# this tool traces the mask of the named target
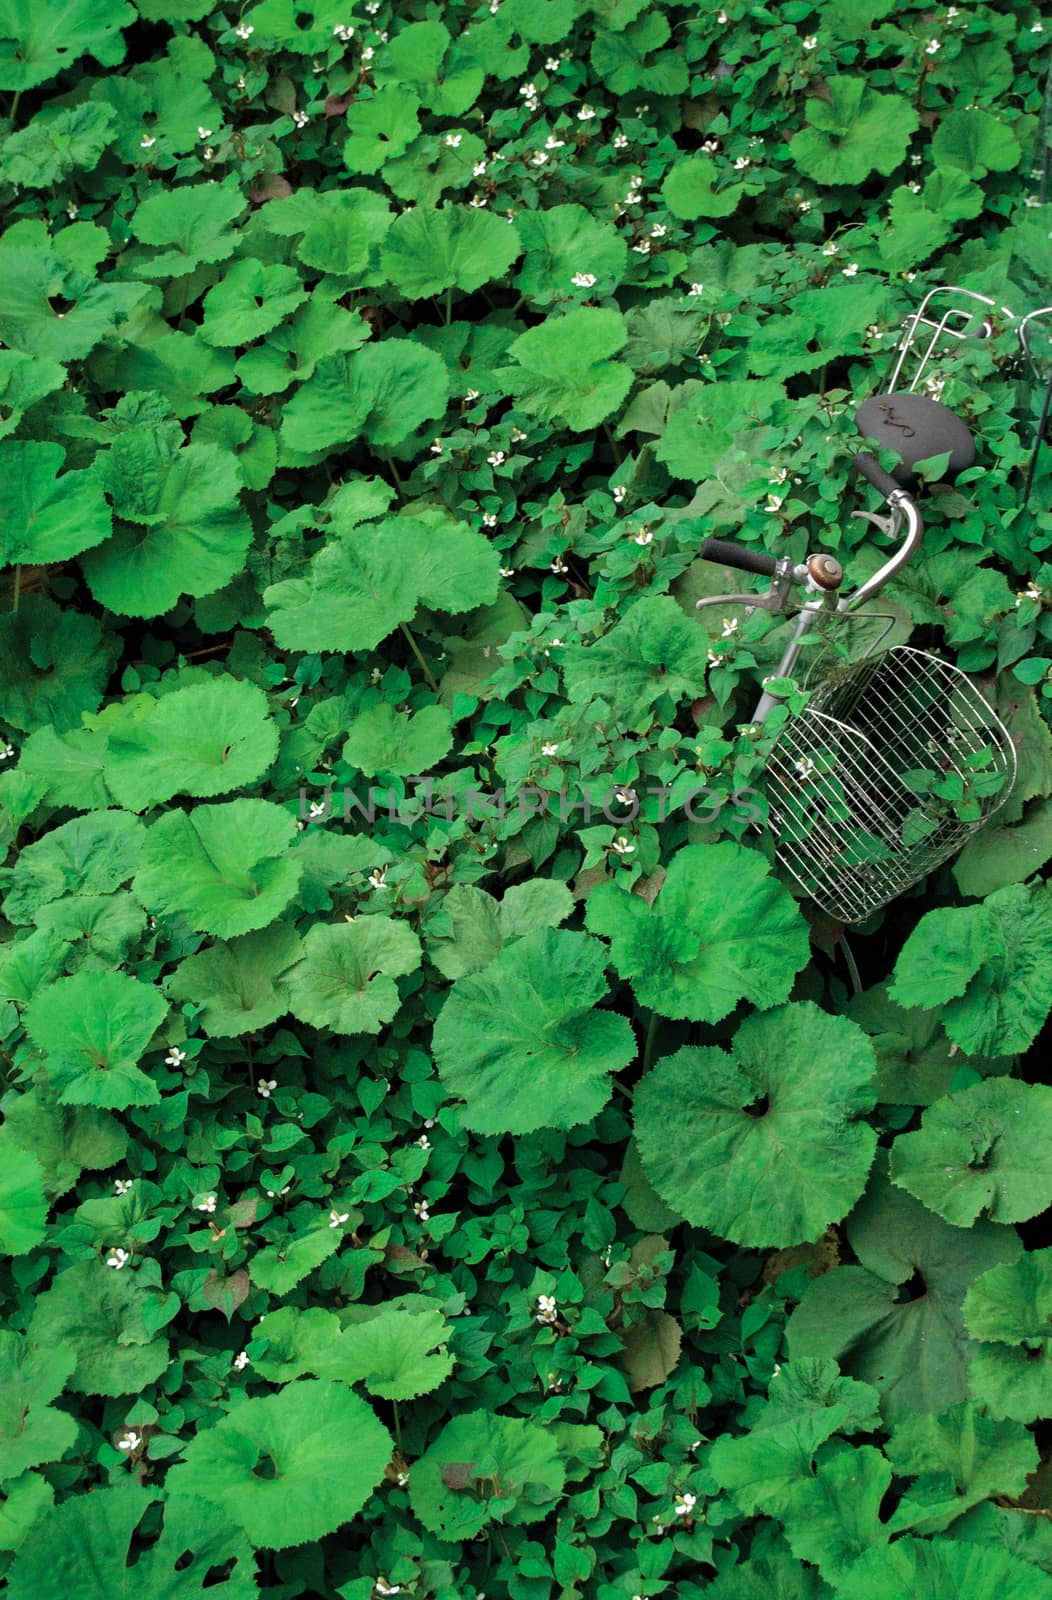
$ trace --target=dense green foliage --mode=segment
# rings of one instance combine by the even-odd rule
[[[1047,302],[1051,209],[1037,189],[1048,34],[1029,0],[935,8],[909,0],[678,4],[671,0],[245,0],[0,0],[0,757],[0,1304],[0,1578],[12,1600],[366,1599],[392,1594],[439,1599],[1049,1600],[1052,1257],[1034,1230],[1052,1195],[1052,1091],[1040,1081],[1037,1041],[1052,1002],[1052,736],[1051,452],[1022,503],[1039,394],[1018,354],[1018,317]],[[850,472],[854,404],[876,391],[903,316],[941,281],[994,297],[994,337],[962,347],[943,394],[978,434],[979,464],[925,496],[926,546],[886,595],[896,632],[974,674],[1013,732],[1020,776],[1006,808],[951,862],[851,935],[864,992],[851,992],[838,926],[802,899],[743,804],[770,745],[747,720],[787,624],[693,605],[728,582],[696,549],[713,532],[780,554],[835,550],[856,582],[881,564],[882,538],[848,513],[875,503]],[[683,804],[703,784],[723,803],[698,814]]]

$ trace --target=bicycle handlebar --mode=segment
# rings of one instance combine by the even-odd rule
[[[865,452],[860,452],[853,459],[852,465],[856,471],[881,493],[885,500],[889,500],[894,493],[903,494],[903,486],[896,481],[892,475],[882,468],[873,456]]]
[[[768,554],[714,538],[706,538],[698,551],[701,558],[740,570],[770,577],[775,575],[778,563],[776,558]]]

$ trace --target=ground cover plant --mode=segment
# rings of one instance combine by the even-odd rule
[[[1052,1594],[1052,1255],[1038,1229],[1052,1194],[1052,1096],[1039,1062],[1052,995],[1052,613],[1048,448],[1024,494],[1041,394],[1018,355],[1018,317],[1052,300],[1042,111],[1049,37],[1035,5],[859,0],[692,6],[644,0],[246,0],[0,0],[0,679],[0,1294],[0,1583],[13,1600],[189,1597],[678,1600],[1039,1600]],[[779,555],[832,550],[858,579],[885,559],[851,468],[854,405],[877,389],[902,318],[939,282],[993,296],[994,336],[962,352],[945,394],[979,438],[977,466],[926,493],[924,551],[885,595],[897,634],[972,673],[1012,731],[1020,773],[1009,803],[958,857],[850,935],[812,906],[777,863],[753,793],[769,742],[746,720],[786,625],[693,604],[729,585],[696,551],[714,533]]]

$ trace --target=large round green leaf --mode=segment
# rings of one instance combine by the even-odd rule
[[[587,899],[587,928],[610,939],[610,962],[621,976],[630,979],[639,1002],[666,1017],[715,1023],[729,1014],[742,998],[763,1009],[785,1001],[810,952],[808,926],[789,891],[770,875],[769,864],[760,853],[728,840],[711,845],[688,845],[677,850],[653,904],[613,882],[600,884]]]
[[[295,1015],[317,1027],[326,1027],[343,1034],[376,1033],[396,1015],[401,999],[395,979],[413,972],[421,963],[421,942],[405,922],[377,914],[331,925],[319,923],[311,928],[304,939],[302,957],[288,974],[288,1005]]]
[[[741,1245],[785,1247],[814,1239],[851,1209],[863,1190],[876,1146],[876,1132],[859,1118],[874,1106],[875,1051],[857,1025],[806,1002],[745,1019],[729,1051],[687,1046],[663,1060],[636,1086],[633,1122],[644,1170],[660,1197],[688,1220]]]
[[[173,1490],[195,1495],[217,1507],[260,1548],[281,1549],[319,1540],[356,1516],[382,1478],[395,1443],[366,1402],[339,1381],[304,1379],[287,1385],[276,1394],[245,1401],[215,1425],[200,1429],[187,1447],[183,1463],[170,1471],[167,1482]]]
[[[9,1257],[27,1254],[44,1240],[48,1205],[44,1189],[44,1174],[40,1162],[32,1152],[6,1142],[0,1149],[0,1252]]]
[[[431,1532],[448,1541],[474,1538],[494,1517],[494,1501],[501,1509],[501,1521],[534,1522],[549,1516],[565,1485],[565,1467],[551,1431],[537,1422],[480,1410],[454,1416],[412,1468],[410,1476],[410,1502],[414,1515]]]
[[[247,799],[193,808],[191,812],[169,811],[150,827],[132,890],[150,913],[181,915],[191,928],[228,938],[264,927],[282,912],[294,894],[302,872],[301,864],[282,858],[297,831],[292,813],[269,801]]]
[[[117,1108],[154,1105],[161,1099],[156,1084],[136,1066],[169,1009],[159,990],[124,973],[84,969],[38,990],[25,1012],[25,1028],[32,1042],[46,1053],[49,1081],[59,1090],[62,1103]]]
[[[593,1117],[611,1097],[611,1074],[630,1063],[637,1050],[628,1019],[597,1007],[607,991],[604,946],[583,933],[541,927],[508,946],[486,967],[456,980],[433,1029],[433,1049],[439,1073],[448,1091],[466,1102],[460,1114],[465,1125],[480,1133],[527,1133],[543,1127],[570,1128]]]
[[[1045,1210],[1052,1202],[1052,1087],[996,1076],[938,1100],[924,1112],[920,1129],[897,1136],[891,1149],[890,1168],[892,1180],[956,1226],[969,1227],[982,1212],[998,1223],[1021,1222]]]
[[[42,564],[65,561],[107,538],[112,531],[111,514],[96,478],[88,470],[60,473],[66,455],[62,445],[11,439],[0,446],[0,566],[18,563]]]
[[[1052,1600],[1052,1577],[1035,1566],[994,1547],[946,1538],[926,1540],[907,1535],[885,1547],[868,1550],[838,1584],[836,1600],[948,1600],[952,1595],[974,1600]]]

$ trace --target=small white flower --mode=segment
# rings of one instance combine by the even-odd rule
[[[156,138],[145,133],[144,133],[140,143],[141,148],[148,149],[152,147],[156,142]]]
[[[594,274],[579,272],[573,275],[572,281],[575,286],[588,288],[593,287],[597,280]]]
[[[441,442],[437,437],[430,447],[430,453],[437,455],[441,454],[443,447]]]
[[[938,39],[932,38],[927,43],[925,47],[925,53],[932,56],[941,48],[941,44]]]
[[[657,223],[651,230],[651,237],[659,238],[664,236],[668,230],[664,224]]]
[[[577,114],[577,120],[585,121],[593,119],[597,113],[589,104],[583,104],[580,110]]]
[[[616,133],[613,140],[613,145],[615,149],[626,149],[629,143],[627,136],[622,133]]]
[[[429,1203],[425,1200],[413,1203],[413,1210],[415,1214],[420,1220],[425,1222],[430,1220]]]
[[[549,57],[545,62],[545,69],[550,72],[555,72],[559,70],[561,63],[558,57]]]
[[[278,1191],[270,1188],[265,1188],[265,1193],[267,1197],[272,1198],[284,1197],[290,1190],[292,1184],[287,1184]]]
[[[550,642],[552,647],[561,647],[564,645],[565,641],[558,637],[553,637]]]
[[[425,1150],[428,1150],[432,1148],[431,1143],[426,1134],[422,1134],[415,1142],[419,1147]]]
[[[403,1487],[409,1482],[409,1474],[403,1471],[397,1472],[396,1481],[399,1487]]]
[[[15,754],[15,749],[11,744],[0,744],[0,761],[7,760]]]
[[[253,24],[241,23],[236,26],[234,30],[237,36],[243,41],[247,41],[255,31]]]
[[[130,1253],[122,1248],[116,1247],[106,1259],[106,1265],[116,1270],[120,1270],[127,1264],[130,1259]]]
[[[531,159],[531,164],[535,166],[541,166],[548,160],[547,156],[543,151],[535,152]]]
[[[808,51],[814,50],[817,45],[817,36],[813,34],[804,38],[802,42],[804,49]]]
[[[536,1314],[536,1320],[543,1323],[551,1324],[557,1320],[558,1314],[554,1297],[544,1295],[540,1295],[537,1302],[539,1310]]]
[[[774,514],[778,512],[786,497],[777,495],[769,494],[767,498],[766,511],[770,514]]]
[[[511,567],[500,567],[499,570],[500,576],[508,578],[514,575],[515,569]]]
[[[688,292],[688,296],[694,297],[699,296],[704,292],[704,284],[699,282],[695,282],[690,285]]]
[[[778,484],[786,482],[789,476],[788,468],[783,467],[776,470],[772,475],[769,481],[773,483]]]
[[[563,560],[561,556],[556,556],[550,565],[550,571],[558,574],[565,573],[568,569],[566,564]]]
[[[643,255],[648,255],[650,251],[650,243],[648,239],[644,239],[632,246],[633,252]]]
[[[719,24],[726,24],[728,21],[728,17],[725,11],[721,9],[718,13],[716,19]]]
[[[1040,206],[1041,202],[1039,196],[1031,195],[1024,198],[1024,206],[1028,208],[1032,208]]]
[[[115,1195],[120,1196],[129,1192],[133,1187],[133,1180],[127,1179],[128,1180],[116,1179],[114,1185],[114,1189]]]
[[[916,180],[912,180],[907,183],[907,187],[914,193],[920,193],[922,186],[920,182]]]
[[[1045,31],[1042,23],[1039,21],[1033,24],[1030,29],[1030,32],[1036,34],[1040,34]]]
[[[839,247],[835,241],[830,241],[822,247],[822,254],[826,256],[832,256],[837,254]]]
[[[740,625],[740,620],[736,618],[724,618],[722,622],[722,627],[721,636],[725,639],[733,637],[739,631]]]
[[[349,1214],[343,1213],[339,1213],[336,1209],[332,1209],[329,1214],[330,1222],[329,1221],[330,1228],[336,1228],[349,1220]]]
[[[498,519],[496,513],[485,513],[483,516],[483,526],[492,527],[496,526]]]
[[[238,1355],[233,1358],[232,1364],[234,1368],[240,1371],[244,1369],[249,1363],[249,1358],[246,1351],[241,1351]]]
[[[347,43],[353,36],[355,31],[353,25],[343,24],[336,24],[333,29],[334,36],[342,42]]]
[[[858,262],[852,262],[842,269],[843,276],[852,277],[858,274],[859,267]]]
[[[210,161],[214,159],[215,151],[211,146],[207,146],[202,153],[202,158],[206,161]]]
[[[373,889],[378,890],[386,887],[386,866],[381,868],[373,870],[369,877],[368,882]]]
[[[372,46],[367,46],[362,52],[362,60],[365,62],[371,61],[375,53],[375,52]]]
[[[246,90],[247,86],[245,77],[242,74],[238,79],[236,85],[237,89],[241,91]]]
[[[542,753],[544,756],[551,757],[557,754],[560,745],[556,742],[551,742],[542,744]]]
[[[142,1435],[134,1430],[130,1428],[117,1443],[117,1448],[122,1451],[129,1452],[136,1450],[142,1444]]]
[[[621,856],[626,856],[635,852],[635,846],[627,839],[623,836],[619,836],[613,842],[610,847],[611,850]]]
[[[503,463],[506,459],[504,451],[497,450],[490,453],[486,462],[492,466],[497,466]]]
[[[309,818],[314,818],[324,816],[326,812],[326,806],[324,802],[316,802],[309,805]]]
[[[806,214],[810,212],[812,208],[812,201],[805,199],[803,199],[797,203],[797,210],[802,214]]]
[[[261,1080],[257,1081],[257,1093],[264,1099],[269,1098],[272,1092],[277,1086],[277,1080]]]
[[[378,1577],[374,1587],[374,1594],[379,1597],[385,1597],[397,1595],[401,1592],[401,1586],[397,1585],[388,1585],[383,1578]]]
[[[214,1193],[204,1195],[198,1200],[194,1202],[196,1209],[202,1212],[214,1213],[216,1208],[216,1195]]]
[[[632,541],[638,545],[643,546],[649,545],[653,540],[653,532],[645,525],[632,537]]]
[[[627,487],[624,485],[617,485],[612,491],[612,498],[616,504],[621,504],[627,496]]]
[[[429,1118],[424,1118],[424,1124],[425,1128],[430,1128],[435,1126],[435,1118]]]
[[[959,15],[959,8],[952,5],[948,9],[946,14],[949,21],[955,18]]]
[[[1017,592],[1015,602],[1017,607],[1027,600],[1041,600],[1043,597],[1043,590],[1038,586],[1034,580],[1031,579],[1026,589]]]
[[[202,142],[206,142],[211,138],[213,130],[198,126],[198,137]]]
[[[681,1498],[676,1504],[674,1508],[676,1516],[687,1516],[692,1510],[696,1503],[696,1497],[692,1494],[688,1493],[684,1493]]]
[[[173,1046],[165,1059],[165,1064],[172,1067],[179,1067],[186,1058],[186,1052]]]
[[[707,661],[710,666],[717,666],[722,665],[722,658],[710,647],[707,651]]]
[[[296,127],[300,129],[304,128],[310,121],[309,115],[304,111],[294,111],[291,115]]]
[[[700,1447],[704,1440],[700,1437],[693,1441],[688,1447],[688,1453],[692,1453]]]
[[[462,140],[462,134],[451,134],[445,135],[444,143],[447,147],[454,148],[458,148]]]
[[[815,763],[806,755],[797,760],[794,764],[797,771],[802,778],[808,778],[815,772]]]
[[[71,201],[67,204],[66,211],[67,215],[71,221],[75,220],[78,214],[79,209],[76,203]]]
[[[742,170],[751,164],[751,158],[743,155],[735,159],[733,166],[735,170]]]
[[[719,148],[719,139],[710,136],[703,142],[701,147],[703,151],[710,154],[714,154]]]

